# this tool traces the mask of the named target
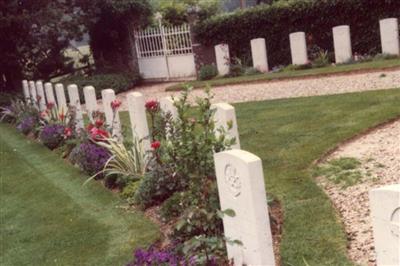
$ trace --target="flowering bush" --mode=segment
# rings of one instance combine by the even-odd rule
[[[38,120],[37,118],[32,116],[30,116],[23,118],[17,125],[17,130],[21,132],[26,135],[27,134],[34,130],[38,124]]]
[[[65,138],[66,138],[65,134],[67,130],[68,135],[69,134],[69,130],[62,125],[58,124],[48,124],[50,125],[45,125],[40,133],[39,137],[41,142],[50,149],[54,149],[60,146]]]
[[[135,250],[134,255],[134,261],[128,264],[127,266],[145,266],[149,265],[174,266],[196,265],[192,263],[186,263],[182,257],[176,255],[173,251],[169,250],[158,250],[151,246],[148,250],[143,249],[139,249]]]
[[[93,175],[103,170],[105,163],[110,159],[111,155],[106,148],[99,146],[94,143],[90,142],[85,142],[76,146],[72,151],[69,157],[70,161],[78,166],[84,171],[90,175]]]

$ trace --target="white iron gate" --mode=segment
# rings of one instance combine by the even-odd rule
[[[137,54],[140,73],[144,79],[160,79],[178,78],[191,77],[195,76],[195,65],[189,26],[185,24],[180,26],[166,27],[160,25],[158,28],[150,28],[134,32],[135,40],[135,45]]]

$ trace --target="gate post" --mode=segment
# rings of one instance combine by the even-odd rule
[[[167,72],[167,82],[170,78],[170,72],[168,62],[167,54],[168,50],[167,47],[167,43],[165,37],[164,27],[162,25],[162,17],[161,13],[157,12],[155,16],[158,22],[161,35],[162,39],[163,52],[166,66]]]

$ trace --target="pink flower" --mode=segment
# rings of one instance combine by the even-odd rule
[[[121,106],[122,102],[120,100],[116,99],[112,101],[111,104],[112,109],[115,110]]]
[[[42,97],[39,95],[38,96],[37,94],[36,99],[38,102],[40,101]]]
[[[103,126],[104,122],[103,120],[99,119],[98,118],[95,122],[96,127],[99,128]]]
[[[150,100],[146,102],[145,107],[148,111],[153,112],[158,110],[159,106],[159,105],[158,101],[154,100]]]
[[[109,135],[107,131],[99,129],[95,127],[93,127],[90,131],[91,138],[96,141],[101,141],[109,137]]]
[[[67,139],[69,137],[72,136],[72,129],[68,127],[67,126],[64,130],[64,134]]]
[[[51,110],[55,105],[54,102],[48,102],[47,105],[47,109]]]
[[[45,118],[47,116],[47,112],[45,111],[44,111],[40,113],[40,117],[43,118]]]
[[[151,148],[154,148],[152,149],[157,150],[161,145],[160,141],[155,141],[151,143]]]

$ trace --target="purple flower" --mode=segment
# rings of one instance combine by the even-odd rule
[[[30,116],[25,118],[17,125],[17,130],[18,130],[24,134],[27,134],[32,131],[35,127],[37,123],[37,119],[36,119],[33,117]]]
[[[64,132],[65,128],[63,125],[55,124],[50,124],[45,126],[44,126],[39,136],[42,143],[50,149],[54,149],[60,146],[62,143],[64,139]]]
[[[74,149],[71,153],[70,158],[71,162],[75,163],[84,171],[90,175],[94,175],[103,169],[105,164],[111,156],[107,149],[99,146],[91,142],[86,142],[81,144],[74,148]]]

